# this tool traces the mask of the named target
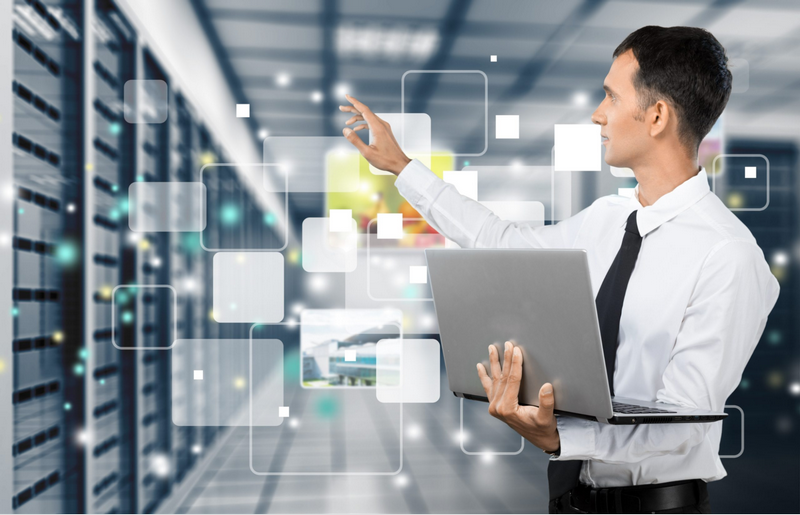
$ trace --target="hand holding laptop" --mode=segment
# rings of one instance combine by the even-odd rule
[[[539,392],[539,407],[520,405],[518,401],[522,374],[523,353],[508,340],[505,344],[503,365],[501,369],[497,350],[493,344],[489,346],[491,378],[482,363],[477,363],[477,369],[483,387],[489,400],[489,413],[504,422],[534,445],[548,453],[557,452],[560,448],[560,440],[554,413],[554,397],[553,388],[550,383],[543,384]]]

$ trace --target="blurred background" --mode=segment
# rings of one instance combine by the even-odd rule
[[[551,224],[578,212],[598,198],[636,185],[620,170],[551,173],[554,124],[590,123],[615,48],[631,31],[646,25],[705,27],[726,47],[735,82],[725,113],[701,146],[701,162],[713,178],[713,189],[752,231],[781,285],[781,296],[728,407],[720,452],[729,477],[710,485],[712,509],[724,513],[800,512],[800,362],[798,358],[798,146],[800,138],[800,4],[779,0],[607,1],[459,0],[315,0],[0,0],[0,79],[13,86],[0,96],[0,314],[0,414],[0,511],[16,513],[504,512],[533,513],[547,511],[546,456],[487,415],[486,406],[451,396],[441,359],[437,402],[393,404],[375,400],[373,345],[395,331],[345,328],[300,349],[310,310],[381,309],[409,341],[439,339],[428,287],[403,278],[408,266],[424,265],[419,248],[448,245],[395,193],[393,178],[372,174],[364,159],[317,162],[315,181],[281,188],[259,164],[312,136],[319,156],[336,149],[347,114],[337,110],[350,93],[379,113],[426,113],[430,119],[430,165],[434,171],[479,170],[480,201],[536,201],[545,209],[535,222]],[[282,282],[277,301],[283,322],[253,326],[233,301],[220,313],[214,276],[218,256],[246,250],[281,256],[274,266]],[[202,182],[206,196],[184,198],[180,204],[207,214],[203,224],[166,231],[132,225],[132,184]],[[351,209],[358,230],[357,261],[311,260],[302,236],[331,209]],[[370,221],[389,211],[405,214],[402,240],[375,240]],[[177,201],[144,189],[134,208],[146,213]],[[519,116],[518,138],[506,139],[496,132],[496,116]],[[357,183],[341,192],[330,181],[355,173]],[[743,165],[759,167],[755,179],[730,172]],[[342,354],[356,349],[363,360],[345,364]],[[246,285],[256,278],[233,274],[229,280]]]

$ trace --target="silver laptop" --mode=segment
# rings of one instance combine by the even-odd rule
[[[504,341],[511,341],[520,346],[523,353],[523,371],[519,404],[538,405],[538,392],[545,382],[553,383],[556,413],[587,418],[610,424],[682,423],[717,421],[728,416],[724,412],[690,409],[674,405],[610,396],[603,354],[602,343],[585,250],[429,249],[425,251],[450,388],[456,396],[476,400],[488,401],[475,368],[476,363],[483,362],[489,372],[487,346],[496,344],[502,361]]]

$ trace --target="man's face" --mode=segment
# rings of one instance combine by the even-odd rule
[[[600,125],[603,137],[603,144],[606,148],[605,160],[610,166],[634,168],[646,154],[653,142],[649,135],[646,123],[639,105],[633,81],[638,65],[633,53],[629,50],[615,58],[609,72],[604,81],[605,98],[592,115],[592,122]]]

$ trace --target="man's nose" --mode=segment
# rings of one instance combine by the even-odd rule
[[[600,108],[599,106],[598,109],[592,114],[591,119],[592,123],[600,125],[605,125],[606,120],[605,116],[601,113]]]

